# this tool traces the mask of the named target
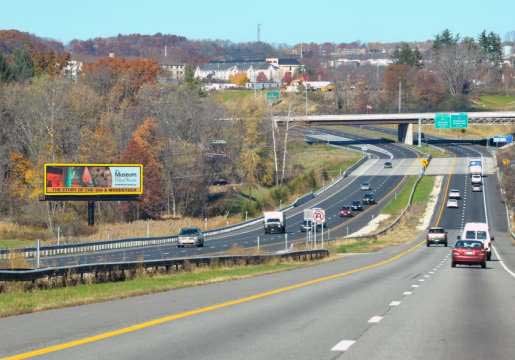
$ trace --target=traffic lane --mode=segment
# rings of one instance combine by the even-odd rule
[[[463,206],[463,199],[465,195],[465,185],[466,175],[452,175],[450,181],[449,185],[448,192],[453,189],[459,190],[461,197],[458,201],[459,206],[457,209],[453,208],[447,208],[445,203],[444,205],[445,207],[443,215],[438,226],[440,226],[446,229],[460,229],[465,220],[465,215],[466,207]],[[448,198],[448,193],[444,195]]]
[[[65,308],[9,317],[0,319],[0,357],[10,354],[81,337],[152,319],[172,313],[188,310],[251,295],[261,292],[358,268],[382,261],[410,248],[414,243],[387,248],[374,253],[343,257],[337,260],[312,266],[308,266],[289,271],[221,283],[174,290],[156,294]],[[418,260],[410,260],[407,256],[400,259],[404,262],[398,267],[405,268],[405,264]],[[384,271],[385,267],[377,269]]]
[[[379,325],[373,326],[358,340],[342,358],[347,359],[490,359],[511,360],[515,351],[515,344],[511,335],[515,333],[515,314],[513,307],[515,292],[514,279],[509,277],[497,262],[488,262],[488,269],[461,267],[451,268],[448,260],[442,268],[400,306],[388,314]]]
[[[184,248],[178,248],[174,245],[166,245],[120,250],[72,256],[42,258],[40,263],[44,266],[56,266],[115,261],[132,261],[206,255],[211,253],[229,250],[234,245],[241,247],[256,247],[258,235],[260,239],[260,245],[264,246],[276,243],[284,244],[285,239],[283,234],[265,235],[261,224],[257,229],[233,238],[207,240],[203,248],[188,247]],[[364,192],[360,190],[360,182],[356,182],[346,191],[343,199],[330,199],[333,205],[321,204],[327,210],[329,229],[346,221],[338,216],[337,212],[342,204],[350,204],[352,200],[358,199]],[[376,191],[376,200],[380,201],[402,177],[381,177],[377,176],[371,182],[372,186]],[[288,235],[290,241],[302,239],[306,236],[300,232],[300,226],[304,215],[300,214],[287,220]],[[358,222],[354,221],[346,231],[353,232],[366,225],[370,219],[368,214]],[[371,205],[378,208],[376,205]]]
[[[170,257],[185,256],[204,255],[209,253],[227,250],[233,245],[234,239],[237,235],[239,246],[252,247],[258,236],[264,236],[262,224],[256,224],[245,228],[244,230],[238,230],[207,240],[205,248],[192,248],[177,249],[175,245],[153,247],[132,249],[114,250],[90,254],[53,257],[45,258],[42,262],[42,266],[58,266],[75,264],[94,263],[110,261],[132,261],[150,259],[160,259]],[[321,196],[322,200],[320,206],[326,206],[326,202],[331,204],[335,195],[343,189],[347,187],[353,186],[359,189],[360,184],[359,179],[345,179],[342,183],[336,185]],[[302,212],[297,209],[293,209],[292,212],[297,211],[298,215],[292,217],[296,227],[300,227],[300,224],[303,220]],[[287,219],[287,226],[291,223],[292,219]],[[381,153],[377,153],[378,156],[386,157]],[[264,239],[265,243],[273,239]],[[354,193],[353,188],[349,189]]]
[[[388,312],[390,302],[402,298],[404,292],[412,289],[412,285],[422,284],[423,272],[436,266],[445,249],[433,248],[429,251],[424,248],[384,267],[329,281],[247,303],[183,319],[122,336],[52,354],[51,359],[65,359],[69,358],[132,359],[144,357],[151,353],[153,358],[160,359],[170,358],[179,359],[239,359],[243,357],[253,359],[330,359],[335,357],[330,348],[343,338],[356,338],[369,327],[368,321],[372,316]]]

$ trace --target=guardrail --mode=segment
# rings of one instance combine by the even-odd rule
[[[81,243],[76,243],[56,245],[46,245],[40,247],[40,257],[66,255],[70,255],[100,251],[112,250],[159,245],[172,245],[177,243],[177,234],[172,236],[152,237],[144,237]],[[345,178],[353,171],[364,163],[369,158],[366,154],[362,158],[348,168],[331,183],[314,193],[309,193],[297,199],[296,201],[284,208],[279,210],[286,211],[302,204],[297,200],[311,196],[314,198],[326,191],[340,181]],[[31,258],[35,258],[37,251],[36,247],[25,247],[27,248],[7,249],[0,249],[0,260],[8,260],[16,257]],[[233,231],[262,222],[264,217],[259,217],[235,225],[231,225],[203,232],[207,236],[211,236]]]
[[[122,262],[112,262],[82,265],[75,265],[37,269],[21,270],[0,270],[0,281],[33,281],[45,278],[49,279],[59,277],[67,279],[75,277],[83,279],[85,275],[89,275],[93,276],[97,279],[112,279],[114,275],[120,276],[119,272],[130,271],[134,271],[140,269],[151,269],[155,271],[163,270],[165,271],[186,269],[192,265],[199,266],[222,265],[244,265],[265,263],[273,259],[305,261],[324,258],[329,255],[329,251],[325,249],[314,250],[296,251],[278,254],[256,255],[229,255],[202,257],[176,258],[171,259]]]

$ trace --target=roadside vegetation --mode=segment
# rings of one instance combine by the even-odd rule
[[[166,291],[179,288],[195,286],[232,280],[240,279],[294,269],[303,266],[309,266],[316,262],[282,262],[272,261],[266,264],[245,266],[193,268],[188,271],[170,274],[151,274],[137,273],[134,278],[116,282],[80,284],[65,287],[47,288],[42,283],[40,288],[27,289],[25,283],[0,283],[0,317],[64,307],[129,297]]]

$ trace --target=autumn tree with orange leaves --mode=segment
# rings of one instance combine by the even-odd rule
[[[83,65],[83,74],[86,81],[92,87],[102,96],[106,96],[110,95],[114,100],[120,102],[128,98],[133,98],[141,87],[143,85],[147,83],[155,83],[160,69],[157,61],[146,59],[103,58],[93,63]]]
[[[159,159],[162,148],[160,139],[157,133],[157,121],[152,118],[147,118],[133,133],[124,152],[121,157],[121,163],[128,163],[143,164],[143,181],[144,193],[142,202],[132,202],[128,204],[126,215],[131,220],[142,218],[150,218],[154,219],[159,218],[164,204],[162,173],[162,166]]]
[[[229,79],[230,82],[239,86],[245,86],[245,84],[249,82],[249,80],[245,72],[240,72],[236,74],[230,76]]]

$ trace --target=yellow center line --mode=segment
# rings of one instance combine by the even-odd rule
[[[205,313],[245,303],[313,285],[345,277],[357,273],[387,265],[413,252],[424,244],[425,240],[391,257],[381,261],[361,267],[340,273],[334,274],[287,286],[228,301],[173,314],[114,330],[46,347],[6,357],[5,360],[18,360],[31,358],[80,346],[138,331],[163,324]]]

